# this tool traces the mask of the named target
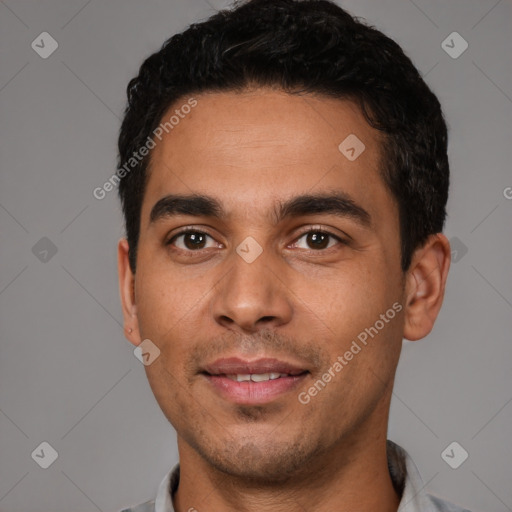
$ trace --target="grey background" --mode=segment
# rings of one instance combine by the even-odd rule
[[[174,431],[164,418],[149,388],[142,364],[134,357],[133,348],[123,337],[116,268],[116,243],[124,230],[115,190],[100,202],[91,193],[115,171],[117,137],[128,82],[146,56],[157,50],[166,38],[229,3],[218,0],[107,0],[6,0],[0,2],[0,110],[1,114],[0,263],[1,350],[0,361],[0,512],[114,511],[153,498],[160,481],[177,459]],[[450,128],[451,192],[445,233],[458,251],[448,279],[445,302],[432,334],[426,340],[404,344],[391,410],[389,437],[406,448],[417,464],[429,490],[476,511],[494,512],[512,510],[511,464],[512,382],[512,275],[509,262],[512,245],[512,201],[504,197],[512,184],[512,160],[511,1],[500,0],[352,0],[339,2],[355,15],[362,16],[401,44],[441,99]],[[447,466],[440,453],[453,441],[458,441],[470,456],[457,470]],[[58,459],[47,469],[42,469],[30,455],[45,440],[58,452]],[[48,31],[60,47],[44,60],[30,46],[41,32]],[[455,30],[470,44],[461,56],[453,60],[440,45]],[[58,250],[53,256],[48,241]]]

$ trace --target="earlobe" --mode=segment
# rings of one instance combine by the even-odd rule
[[[122,238],[118,243],[118,272],[120,292],[120,296],[122,307],[124,322],[124,331],[126,339],[136,346],[140,344],[141,340],[139,330],[134,290],[135,276],[132,272],[129,263],[129,246],[126,239]]]
[[[449,241],[441,232],[430,236],[424,245],[416,250],[413,256],[410,268],[406,275],[404,337],[411,341],[418,340],[428,335],[431,331],[442,305],[451,256]]]

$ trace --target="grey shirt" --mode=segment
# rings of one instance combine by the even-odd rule
[[[469,512],[469,511],[427,493],[424,489],[424,484],[418,470],[411,458],[405,450],[388,439],[387,446],[388,467],[393,484],[401,498],[398,512]],[[164,477],[159,486],[156,499],[141,504],[133,507],[121,510],[120,512],[175,512],[172,503],[172,496],[178,487],[179,481],[179,463]]]

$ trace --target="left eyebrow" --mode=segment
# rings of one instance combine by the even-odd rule
[[[372,228],[372,218],[370,213],[352,199],[348,194],[341,192],[336,193],[303,195],[295,197],[283,203],[278,203],[274,213],[274,217],[276,224],[287,218],[301,216],[323,214],[329,214],[338,216],[344,218],[349,218],[366,228]]]
[[[354,201],[348,194],[341,192],[327,193],[307,194],[294,197],[284,202],[278,200],[271,214],[273,222],[277,224],[289,218],[311,215],[329,214],[352,219],[362,226],[368,228],[372,228],[372,218],[368,211]],[[222,205],[216,198],[207,195],[193,194],[191,195],[169,195],[162,198],[153,206],[150,215],[150,223],[154,223],[163,218],[171,217],[175,215],[185,215],[201,217],[210,217],[218,219],[225,219],[227,214]]]

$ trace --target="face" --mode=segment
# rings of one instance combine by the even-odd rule
[[[373,431],[386,428],[389,397],[402,342],[404,284],[400,264],[398,208],[379,175],[381,142],[353,102],[260,89],[241,93],[209,93],[195,96],[197,103],[153,149],[149,179],[142,206],[136,273],[133,277],[124,264],[124,281],[134,281],[133,301],[126,308],[137,323],[133,343],[149,339],[160,349],[160,356],[144,369],[159,405],[178,433],[180,453],[192,452],[211,465],[233,475],[276,480],[295,471],[301,465]],[[353,133],[365,147],[352,138],[339,149],[339,145]],[[187,97],[164,116],[187,103]]]

